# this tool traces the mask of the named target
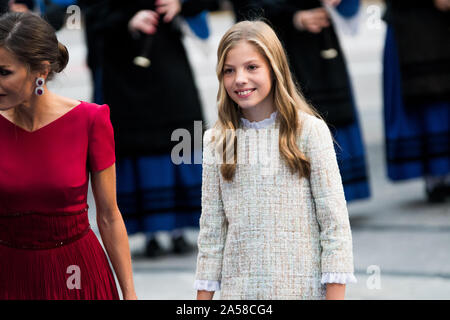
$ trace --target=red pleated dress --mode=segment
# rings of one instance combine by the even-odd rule
[[[113,165],[115,161],[113,128],[109,119],[109,106],[82,102],[59,118],[47,125],[33,132],[29,132],[19,127],[0,115],[0,299],[119,299],[114,277],[104,250],[89,225],[87,200],[89,173],[103,170]]]

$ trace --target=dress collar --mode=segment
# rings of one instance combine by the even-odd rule
[[[272,113],[271,113],[270,117],[260,121],[256,121],[252,122],[247,119],[243,118],[239,119],[241,120],[241,124],[246,128],[257,129],[263,129],[268,127],[275,123],[278,112],[276,111]]]

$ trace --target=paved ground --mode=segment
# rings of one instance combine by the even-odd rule
[[[341,35],[342,44],[348,61],[359,109],[364,138],[368,153],[372,194],[372,199],[349,204],[349,209],[353,238],[355,265],[358,283],[347,286],[347,299],[450,299],[450,204],[429,205],[425,202],[423,180],[415,180],[399,183],[387,181],[384,160],[381,87],[381,58],[385,28],[383,22],[377,30],[376,18],[379,11],[364,7],[359,33],[353,37]],[[134,276],[139,299],[194,299],[195,293],[192,288],[196,262],[196,253],[181,257],[169,256],[154,260],[138,257],[143,249],[144,240],[142,234],[129,237],[133,255]],[[211,15],[212,38],[206,43],[187,38],[185,43],[202,97],[205,115],[210,125],[215,119],[215,100],[217,85],[215,74],[215,50],[220,37],[232,23],[231,15],[224,13]],[[68,46],[71,57],[70,63],[64,74],[55,80],[51,87],[57,92],[78,99],[90,101],[91,85],[85,61],[86,50],[82,30],[65,30],[59,32],[59,39]],[[90,195],[91,221],[95,229],[95,206]],[[168,234],[159,234],[163,244],[168,245]],[[195,243],[197,233],[193,229],[189,234],[189,239]]]

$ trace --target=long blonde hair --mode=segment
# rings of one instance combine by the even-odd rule
[[[321,118],[305,100],[294,82],[283,46],[272,28],[266,23],[262,21],[242,21],[231,27],[225,34],[220,41],[217,53],[218,61],[216,71],[219,82],[219,88],[217,97],[218,111],[218,120],[214,127],[219,133],[216,146],[223,146],[223,162],[219,170],[226,181],[232,181],[235,174],[237,161],[237,137],[235,133],[238,128],[241,114],[237,105],[229,96],[225,88],[223,78],[223,70],[226,57],[229,51],[241,41],[246,41],[254,46],[266,60],[271,68],[273,79],[273,87],[274,107],[278,111],[279,131],[279,149],[282,156],[293,173],[299,172],[300,177],[309,177],[311,170],[309,161],[299,149],[296,142],[298,135],[301,131],[301,123],[297,112],[301,110],[311,115]],[[232,153],[234,156],[231,162],[225,158]]]

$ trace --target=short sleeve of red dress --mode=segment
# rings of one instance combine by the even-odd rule
[[[96,108],[93,121],[89,130],[88,153],[88,160],[89,170],[92,172],[97,172],[106,169],[115,163],[115,150],[114,133],[110,118],[110,110],[108,105],[101,105]]]

